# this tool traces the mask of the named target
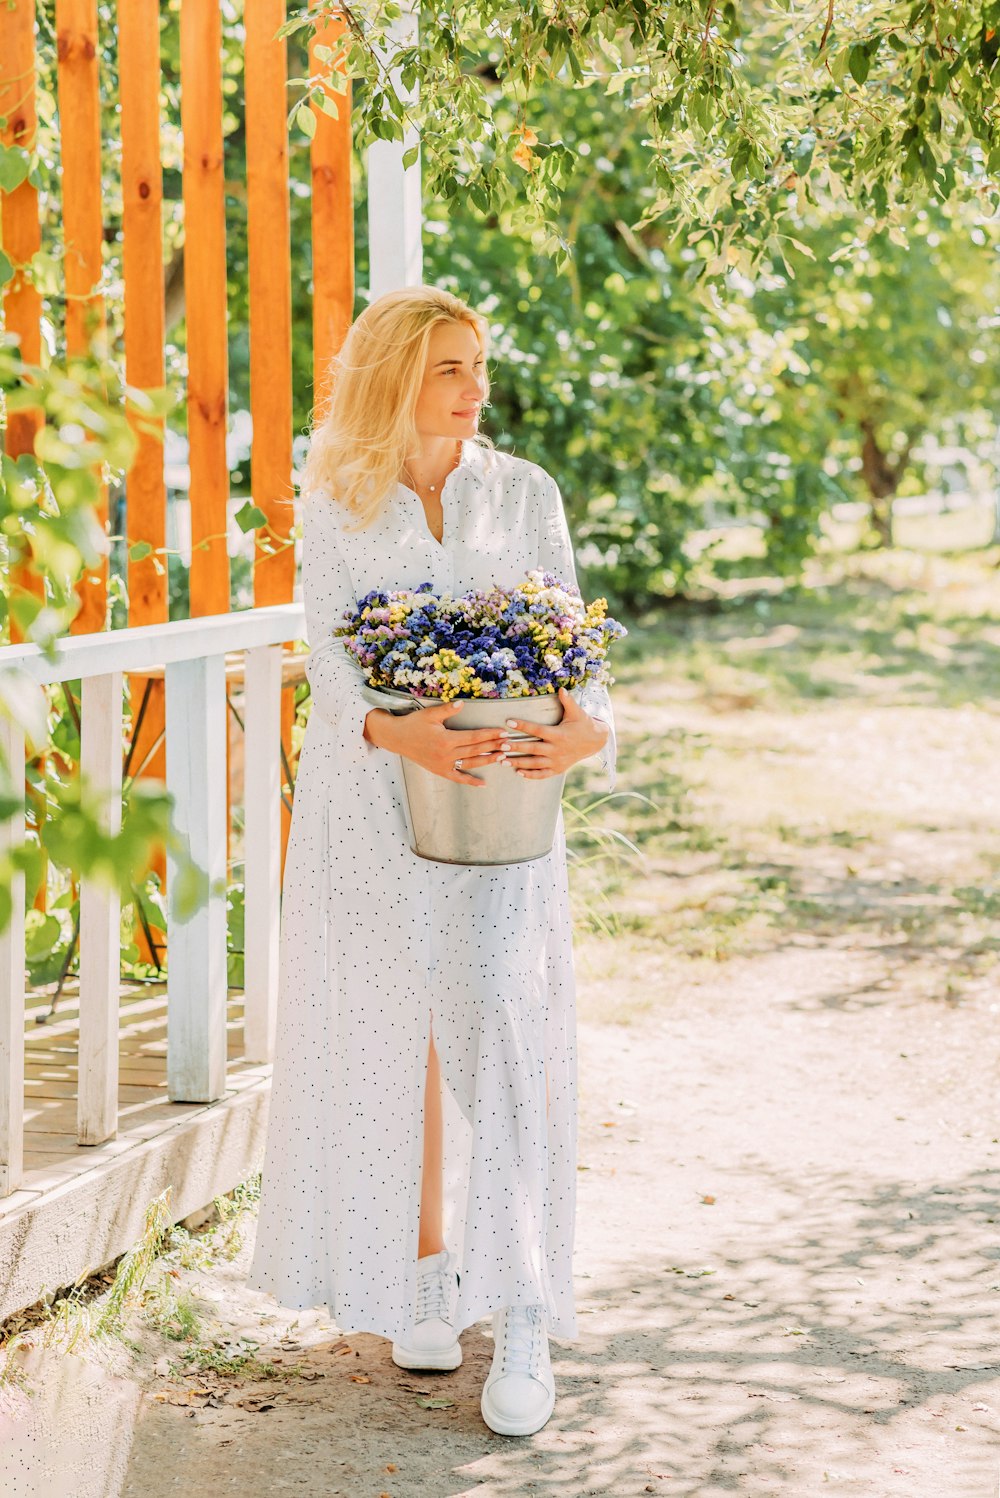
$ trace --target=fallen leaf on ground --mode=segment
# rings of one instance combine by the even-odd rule
[[[353,1374],[349,1376],[352,1381],[359,1383],[370,1384],[372,1379],[368,1376],[363,1374]]]
[[[418,1397],[417,1402],[420,1406],[431,1409],[453,1407],[454,1401],[441,1397]]]

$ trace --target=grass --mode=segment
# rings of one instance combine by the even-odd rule
[[[930,986],[952,1003],[984,979],[997,961],[1000,856],[985,808],[1000,742],[1000,550],[962,554],[905,551],[844,555],[831,551],[811,564],[801,585],[744,587],[634,623],[615,656],[620,786],[646,799],[609,801],[601,808],[601,822],[628,839],[635,852],[611,867],[598,862],[570,870],[583,970],[592,978],[641,973],[624,1001],[602,980],[593,1014],[624,1022],[671,996],[696,966],[773,953],[784,945],[852,942],[880,948],[921,967]],[[603,932],[587,914],[603,899],[614,915]],[[583,795],[599,795],[600,774],[587,767]]]
[[[75,1353],[97,1361],[116,1347],[136,1355],[142,1350],[128,1335],[128,1322],[137,1312],[140,1322],[168,1340],[185,1344],[170,1367],[179,1374],[193,1370],[268,1377],[271,1364],[257,1364],[253,1347],[220,1349],[218,1345],[198,1345],[203,1336],[201,1312],[181,1283],[181,1270],[210,1268],[213,1264],[234,1258],[243,1243],[243,1224],[259,1200],[260,1176],[259,1171],[229,1193],[213,1198],[214,1217],[198,1232],[170,1223],[170,1187],[148,1204],[141,1239],[107,1269],[82,1277],[72,1286],[62,1287],[0,1325],[0,1404],[6,1391],[32,1392],[21,1354],[36,1347],[55,1353]]]

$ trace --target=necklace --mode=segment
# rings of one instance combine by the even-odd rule
[[[461,459],[461,446],[459,445],[455,460],[448,472],[450,474],[458,466]],[[425,487],[432,493],[436,493],[438,486],[434,484],[427,484]],[[404,470],[407,474],[407,476],[412,478],[408,469],[404,466]],[[416,483],[412,486],[416,489]],[[448,475],[449,474],[445,474],[445,479]]]

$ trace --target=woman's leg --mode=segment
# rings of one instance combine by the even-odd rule
[[[462,1350],[457,1338],[449,1302],[459,1284],[453,1257],[445,1252],[442,1229],[443,1207],[443,1120],[441,1070],[432,1033],[429,1038],[425,1092],[422,1176],[419,1220],[416,1311],[409,1335],[401,1344],[394,1339],[391,1358],[401,1367],[415,1369],[433,1368],[443,1371],[454,1369],[462,1362]]]
[[[440,1069],[432,1033],[429,1047],[425,1094],[423,1163],[418,1248],[418,1258],[436,1253],[444,1248],[442,1220],[443,1194],[443,1128]]]

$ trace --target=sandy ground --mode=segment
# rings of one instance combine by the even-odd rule
[[[269,1344],[279,1356],[300,1360],[310,1377],[243,1387],[220,1407],[192,1409],[158,1400],[165,1380],[148,1379],[124,1491],[147,1498],[247,1490],[372,1498],[446,1498],[468,1494],[613,1495],[856,1494],[869,1498],[994,1498],[1000,1469],[1000,1270],[995,1005],[985,996],[948,1009],[885,993],[880,954],[793,945],[761,962],[739,960],[633,1027],[581,1024],[582,1105],[577,1269],[581,1331],[577,1343],[552,1343],[558,1398],[551,1422],[532,1438],[499,1438],[483,1426],[477,1401],[493,1350],[486,1321],[463,1334],[464,1364],[453,1374],[416,1376],[394,1368],[384,1340],[361,1334],[344,1343],[322,1318],[302,1317],[289,1346],[276,1325]],[[224,1325],[262,1338],[261,1302],[238,1289],[242,1257],[211,1278]]]

